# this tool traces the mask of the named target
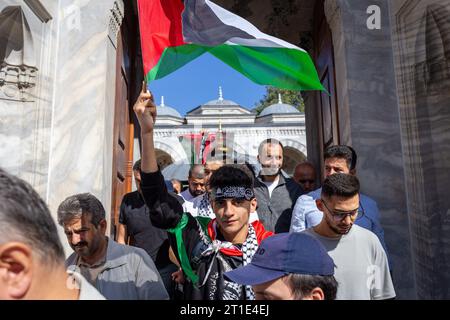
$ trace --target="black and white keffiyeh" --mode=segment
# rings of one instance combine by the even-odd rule
[[[252,259],[258,248],[258,244],[255,230],[254,229],[253,225],[249,224],[249,233],[246,240],[243,245],[242,248],[243,258],[243,262],[244,266],[250,263]],[[245,286],[246,296],[247,300],[254,300],[255,296],[251,286]]]
[[[243,243],[241,251],[243,256],[243,264],[244,266],[250,263],[252,259],[258,248],[257,236],[253,225],[249,224],[248,227],[248,235],[245,242]],[[210,242],[208,247],[202,252],[201,256],[208,256],[214,253],[214,259],[218,254],[221,249],[234,249],[239,250],[231,243],[227,241],[222,241],[215,239]],[[246,300],[254,300],[255,296],[251,286],[245,286],[245,292]],[[203,286],[207,281],[212,269],[213,264],[212,262],[209,266],[201,286]],[[217,230],[217,222],[214,222],[214,229]]]
[[[204,193],[202,196],[202,197],[199,202],[197,210],[197,216],[202,217],[214,218],[215,216],[211,207],[209,199],[209,195],[208,193]]]

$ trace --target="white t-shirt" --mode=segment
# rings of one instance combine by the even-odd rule
[[[322,243],[333,260],[335,265],[335,278],[338,282],[338,286],[336,300],[380,300],[393,298],[396,296],[389,270],[388,262],[386,254],[377,236],[372,232],[357,225],[353,225],[349,233],[338,238],[332,238],[324,237],[318,234],[311,228],[302,231],[313,236]]]
[[[269,193],[269,197],[271,197],[273,191],[276,187],[278,185],[279,179],[279,174],[273,182],[267,182],[263,181],[263,183],[267,186]]]

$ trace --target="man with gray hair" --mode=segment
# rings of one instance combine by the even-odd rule
[[[152,259],[143,249],[119,244],[108,238],[105,234],[107,226],[104,207],[96,197],[88,193],[72,195],[63,201],[58,208],[58,223],[63,227],[69,243],[74,252],[66,261],[67,270],[77,270],[108,299],[137,300],[168,299],[168,294]]]
[[[64,264],[64,252],[57,234],[56,226],[45,203],[31,186],[24,181],[7,173],[0,169],[0,300],[7,299],[39,299],[104,300],[103,296],[81,276],[76,274],[69,275],[66,271]]]

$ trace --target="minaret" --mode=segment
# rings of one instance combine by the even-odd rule
[[[164,101],[164,96],[161,96],[161,102],[160,106],[163,107],[165,106]]]
[[[219,115],[219,128],[217,133],[218,135],[218,150],[222,152],[223,157],[225,160],[226,154],[226,150],[227,150],[224,144],[224,138],[225,134],[222,130],[222,126],[220,114]],[[219,96],[218,101],[223,101],[223,93],[222,88],[223,87],[219,86]]]
[[[222,101],[224,100],[223,97],[222,87],[220,85],[219,87],[219,96],[218,101]],[[219,131],[217,132],[222,133],[222,128],[220,114],[219,115]]]
[[[278,104],[282,104],[283,102],[282,103],[281,93],[278,93]]]
[[[221,101],[225,100],[223,98],[223,96],[222,88],[220,85],[219,88],[219,96],[218,100]]]

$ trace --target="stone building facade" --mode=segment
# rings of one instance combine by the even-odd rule
[[[292,106],[283,103],[280,95],[278,103],[271,105],[258,115],[232,101],[224,99],[220,87],[218,99],[207,102],[190,111],[183,117],[173,108],[165,105],[164,99],[158,107],[158,115],[155,133],[155,146],[157,150],[158,162],[166,179],[176,178],[186,182],[189,165],[193,162],[191,158],[191,151],[199,152],[189,144],[183,146],[180,140],[185,135],[202,133],[216,135],[220,132],[226,137],[226,149],[221,152],[226,163],[240,163],[247,162],[257,166],[257,157],[259,144],[264,140],[270,138],[276,138],[284,145],[284,162],[283,169],[288,174],[292,174],[296,164],[305,160],[307,155],[306,146],[305,115]],[[219,148],[223,148],[223,142],[220,147],[216,138],[208,149],[209,153],[215,153]],[[206,158],[211,158],[211,154],[203,156]]]

